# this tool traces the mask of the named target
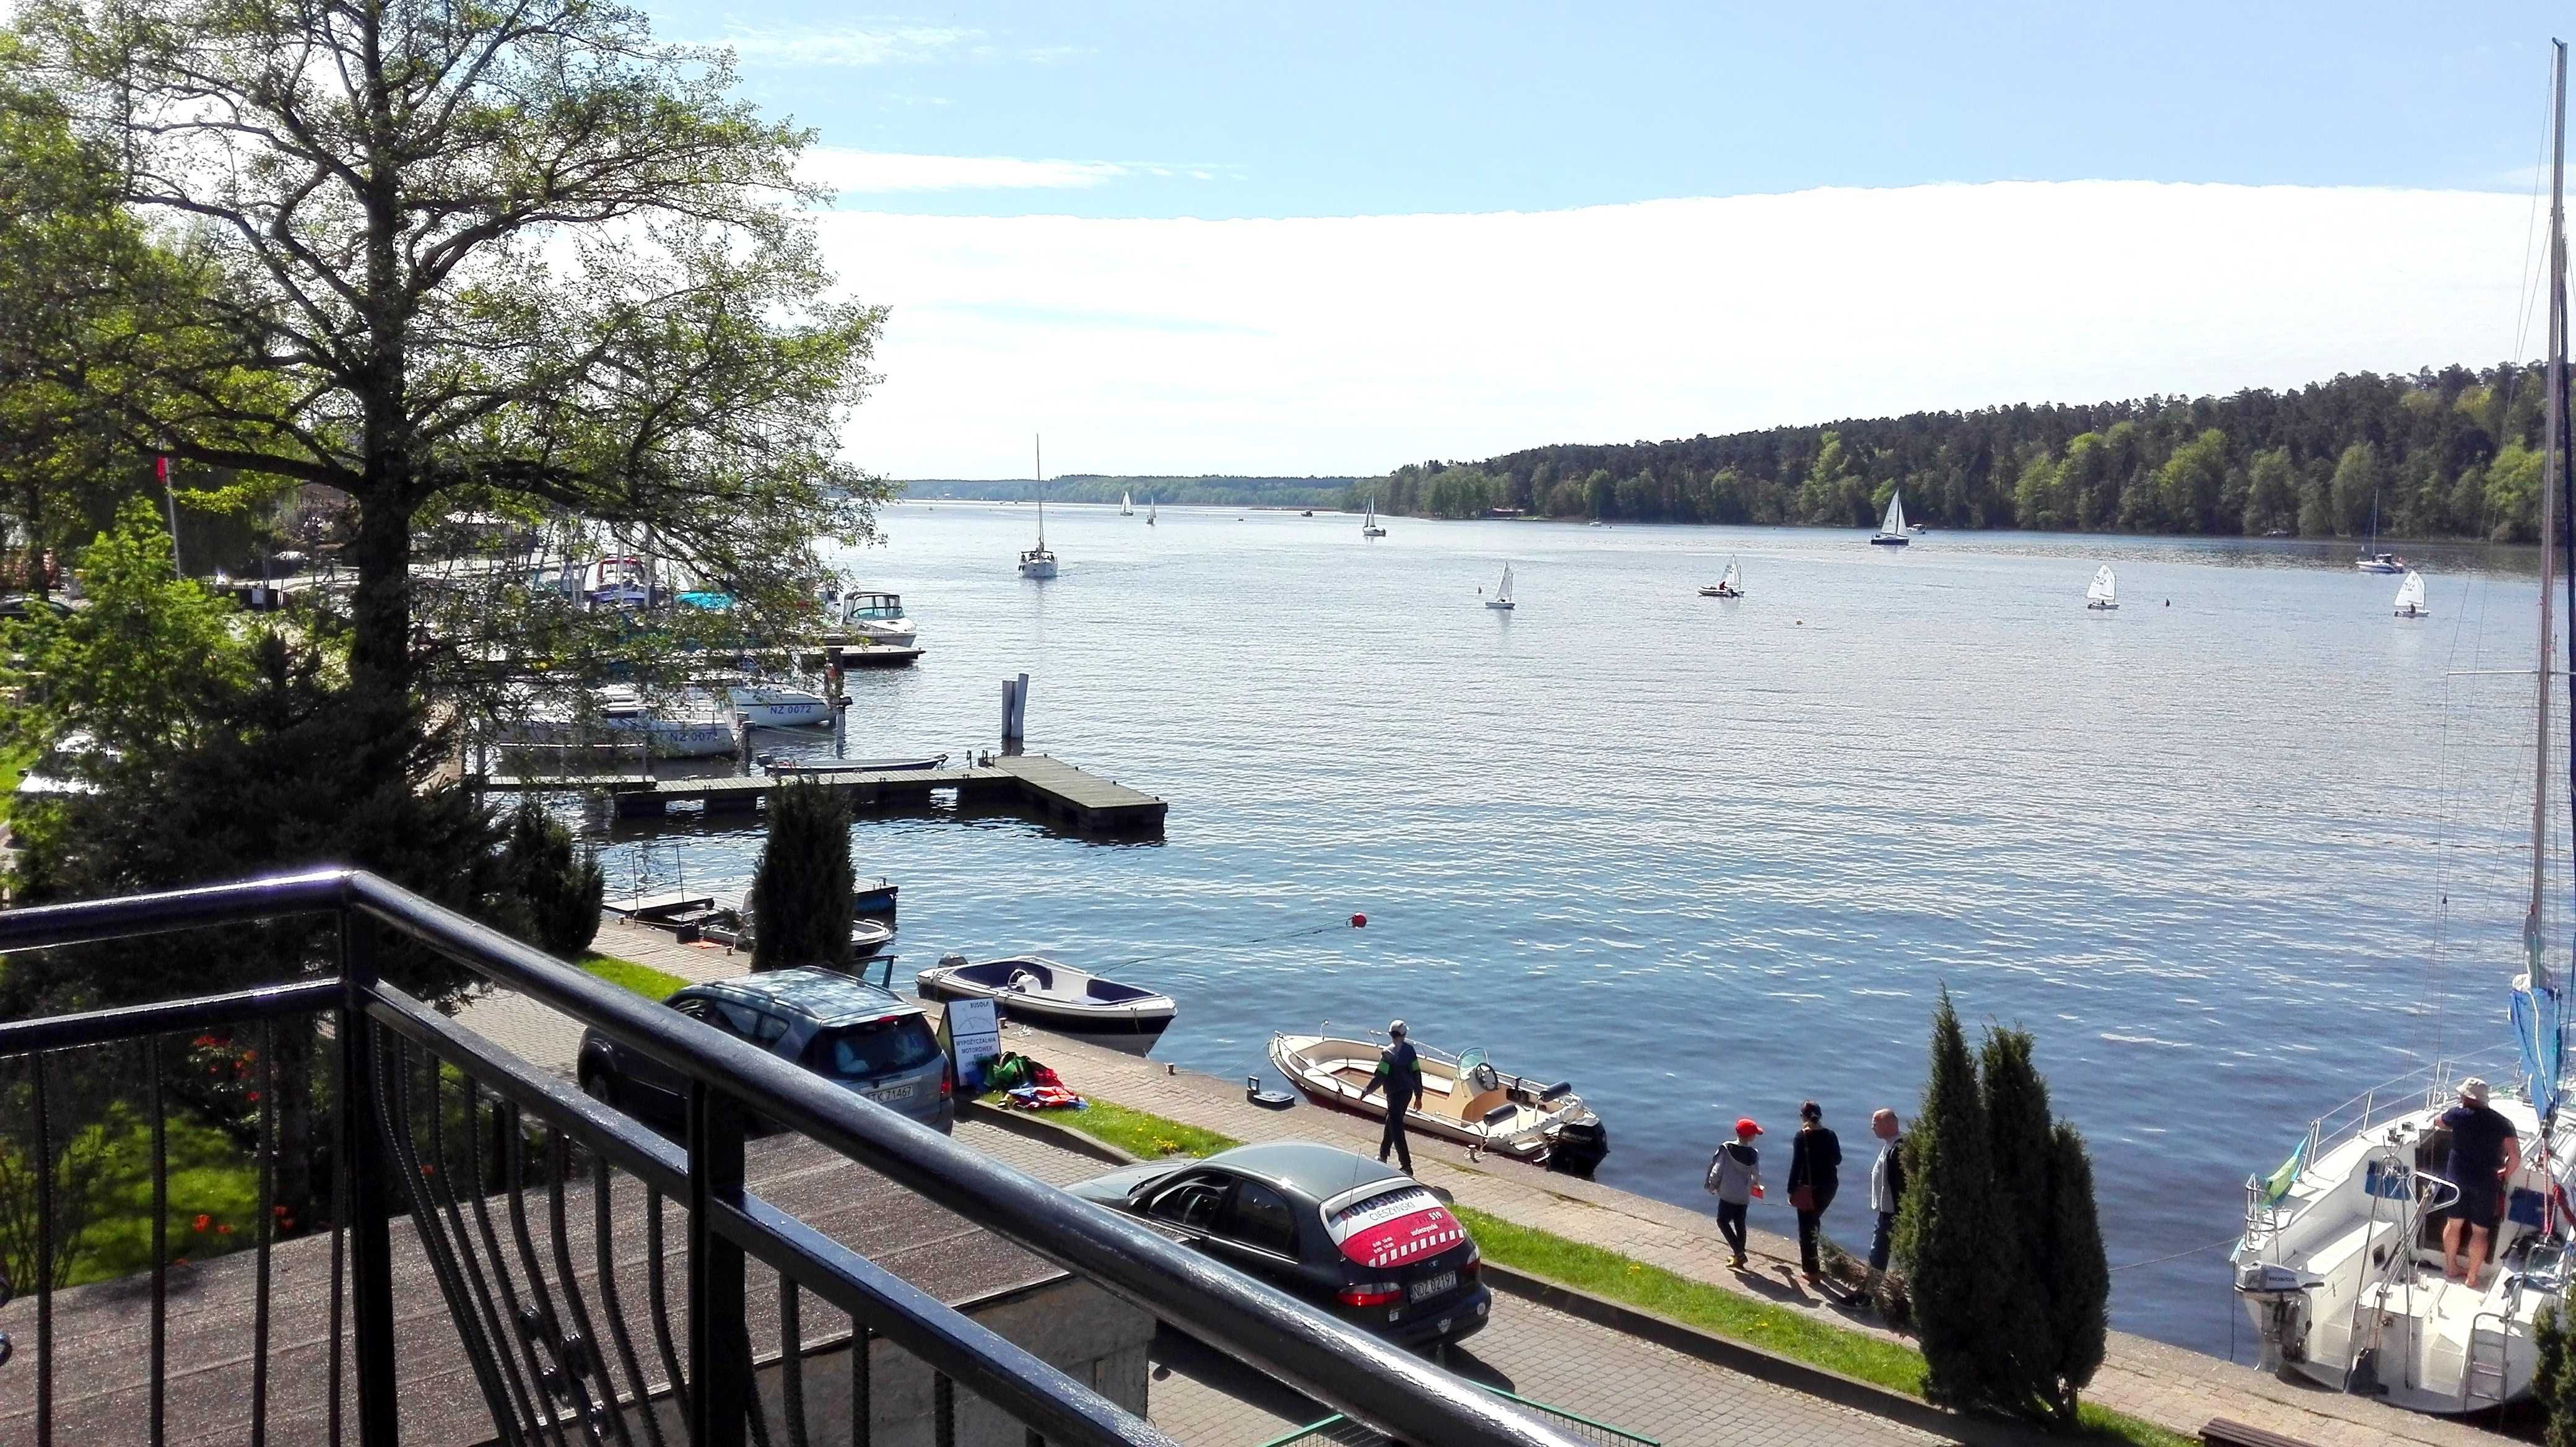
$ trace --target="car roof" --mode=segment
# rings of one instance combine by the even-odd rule
[[[1320,1201],[1381,1181],[1410,1179],[1389,1166],[1354,1153],[1315,1142],[1285,1141],[1241,1145],[1210,1157],[1207,1162],[1288,1187]]]
[[[815,967],[758,973],[694,986],[682,993],[692,996],[725,996],[801,1014],[827,1025],[882,1017],[890,1013],[922,1014],[919,1004],[903,1000],[887,989],[838,972]]]

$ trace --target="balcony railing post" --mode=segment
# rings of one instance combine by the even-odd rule
[[[373,1094],[381,1089],[374,1030],[365,1009],[377,983],[371,921],[351,910],[341,913],[342,997],[335,1026],[342,1057],[338,1168],[347,1187],[350,1284],[358,1438],[363,1447],[395,1447],[398,1441],[390,1231],[391,1204],[386,1173],[389,1156],[374,1125]]]
[[[745,1317],[745,1258],[741,1249],[714,1230],[714,1203],[742,1205],[745,1173],[743,1124],[740,1112],[724,1094],[703,1081],[691,1081],[687,1125],[689,1181],[688,1238],[688,1376],[691,1383],[689,1437],[694,1447],[741,1447],[745,1439],[752,1374]]]

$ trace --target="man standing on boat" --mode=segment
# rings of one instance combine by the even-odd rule
[[[2489,1087],[2482,1078],[2471,1077],[2460,1086],[2460,1103],[2439,1117],[2438,1124],[2450,1132],[2449,1174],[2459,1193],[2443,1227],[2443,1255],[2446,1278],[2475,1285],[2483,1268],[2494,1230],[2502,1215],[2503,1180],[2520,1166],[2520,1143],[2514,1126],[2507,1118],[2487,1105]],[[2465,1271],[2459,1265],[2464,1237],[2467,1245]]]
[[[1388,1025],[1389,1046],[1383,1053],[1370,1083],[1360,1092],[1363,1100],[1373,1091],[1384,1089],[1388,1107],[1377,1159],[1386,1164],[1391,1150],[1405,1175],[1413,1175],[1405,1124],[1406,1113],[1422,1092],[1417,1050],[1409,1042],[1407,1025],[1399,1018]]]

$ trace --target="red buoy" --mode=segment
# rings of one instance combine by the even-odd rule
[[[1363,913],[1354,913],[1350,918],[1350,925],[1355,928],[1364,928],[1367,924],[1367,916]]]

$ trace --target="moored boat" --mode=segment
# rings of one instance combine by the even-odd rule
[[[917,993],[933,1000],[990,999],[1005,1017],[1036,1027],[1091,1037],[1142,1051],[1170,1025],[1177,1008],[1170,996],[1097,976],[1041,956],[1022,956],[975,962],[953,954],[916,976]]]
[[[812,691],[783,685],[763,684],[738,684],[725,686],[725,701],[732,712],[744,716],[754,726],[769,728],[824,726],[831,723],[831,706],[828,699]]]
[[[665,923],[682,941],[703,940],[742,950],[753,949],[756,937],[755,920],[747,899],[717,903],[707,909],[675,917]],[[853,921],[851,940],[854,960],[867,961],[879,954],[894,939],[894,928],[878,920],[859,918]]]
[[[1500,1072],[1480,1048],[1454,1056],[1414,1041],[1424,1086],[1422,1096],[1406,1113],[1407,1128],[1486,1152],[1588,1176],[1608,1150],[1607,1128],[1566,1082],[1544,1083]],[[1285,1033],[1272,1036],[1270,1060],[1288,1081],[1315,1102],[1383,1121],[1387,1109],[1383,1089],[1370,1091],[1383,1044],[1354,1038]]]

